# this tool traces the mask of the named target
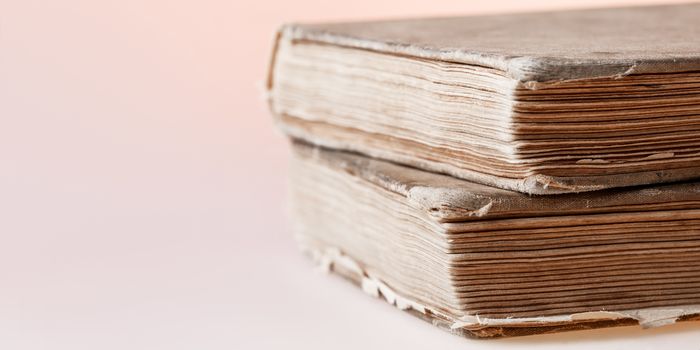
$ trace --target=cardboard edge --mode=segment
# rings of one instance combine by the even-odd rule
[[[653,60],[643,59],[587,60],[552,57],[526,56],[509,56],[454,48],[448,49],[433,47],[417,46],[409,43],[377,41],[334,32],[324,29],[319,25],[289,24],[282,27],[283,36],[292,41],[304,41],[372,51],[376,52],[487,67],[503,71],[509,77],[517,81],[519,87],[533,90],[565,82],[594,79],[620,79],[630,74],[663,73],[694,71],[700,69],[700,56],[683,58],[673,57]]]

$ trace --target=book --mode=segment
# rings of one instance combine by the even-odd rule
[[[295,141],[291,167],[290,197],[294,231],[300,246],[322,266],[354,281],[365,291],[453,333],[483,338],[534,334],[567,330],[637,324],[650,327],[699,318],[700,308],[700,181],[552,196],[533,196],[491,187],[347,152],[328,150]]]
[[[270,107],[282,129],[289,135],[320,146],[348,150],[505,189],[534,194],[568,193],[694,179],[700,175],[700,53],[696,40],[700,34],[700,4],[463,17],[320,24],[289,24],[280,30],[273,54],[268,83]]]

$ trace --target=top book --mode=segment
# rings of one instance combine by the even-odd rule
[[[547,194],[589,191],[617,187],[700,178],[700,4],[469,17],[417,19],[351,23],[286,25],[280,30],[274,51],[268,84],[271,109],[282,129],[292,137],[326,147],[349,150],[506,189],[535,194]]]

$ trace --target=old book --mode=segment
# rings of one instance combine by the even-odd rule
[[[302,248],[327,268],[359,283],[363,290],[458,334],[480,337],[494,337],[630,324],[656,326],[697,318],[700,308],[700,182],[658,185],[654,187],[615,189],[573,195],[533,196],[495,188],[341,151],[331,151],[296,143],[292,165],[291,198],[295,232]]]
[[[577,192],[690,179],[700,176],[700,20],[700,4],[471,17],[400,20],[356,23],[286,25],[281,29],[275,48],[268,84],[271,108],[281,126],[288,134],[314,144],[357,152],[506,189],[535,194]]]

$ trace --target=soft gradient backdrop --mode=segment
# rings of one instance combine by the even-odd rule
[[[273,127],[263,99],[262,87],[274,31],[282,22],[471,14],[652,3],[659,1],[520,1],[408,0],[298,1],[244,0],[215,1],[145,0],[0,0],[0,349],[229,349],[398,348],[560,348],[563,344],[612,348],[634,345],[637,350],[663,344],[699,346],[700,336],[697,325],[683,325],[644,332],[633,328],[574,333],[479,343],[451,336],[369,297],[342,280],[321,275],[296,251],[284,213],[287,142]]]

